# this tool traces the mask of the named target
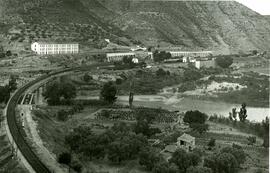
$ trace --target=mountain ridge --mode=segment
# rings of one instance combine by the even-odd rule
[[[0,0],[0,4],[4,4],[0,10],[0,15],[9,16],[5,14],[10,14],[17,17],[19,21],[33,25],[42,21],[45,23],[39,27],[46,27],[46,23],[55,23],[64,27],[70,27],[68,23],[78,23],[76,31],[72,31],[73,39],[80,37],[78,40],[90,44],[92,40],[94,44],[100,44],[105,38],[109,38],[114,42],[127,45],[132,42],[136,44],[143,44],[146,46],[169,47],[177,47],[182,50],[213,50],[224,54],[239,52],[244,52],[254,50],[270,50],[270,22],[269,17],[260,15],[239,3],[232,1],[221,1],[217,2],[209,1],[158,1],[126,0],[45,0],[41,1],[25,0]],[[39,39],[39,34],[30,37],[35,39]],[[80,28],[82,25],[94,25],[84,28]],[[42,29],[43,35],[47,36],[47,31]],[[56,32],[61,35],[61,28]],[[71,38],[65,36],[67,40]],[[80,31],[80,35],[76,34]],[[40,31],[34,31],[39,33]]]

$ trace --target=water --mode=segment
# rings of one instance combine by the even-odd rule
[[[159,108],[159,107],[175,111],[176,110],[183,112],[190,110],[198,110],[207,114],[210,115],[216,114],[224,116],[229,116],[229,112],[233,109],[231,108],[237,108],[238,112],[241,106],[240,104],[234,104],[222,102],[210,101],[202,100],[191,98],[178,98],[175,96],[169,97],[167,98],[163,96],[156,95],[150,96],[152,95],[146,95],[144,96],[134,96],[134,100],[133,104],[136,106],[146,106],[155,108]],[[270,109],[268,108],[256,107],[247,107],[247,115],[249,116],[246,118],[252,121],[261,121],[266,118],[265,117],[270,115]],[[126,96],[121,96],[119,97],[118,98],[118,103],[127,104],[128,104],[128,97]]]

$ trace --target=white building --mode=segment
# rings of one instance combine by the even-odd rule
[[[135,57],[135,53],[133,52],[125,52],[121,53],[107,53],[106,55],[108,63],[109,62],[113,62],[122,61],[125,56],[130,57]]]
[[[173,58],[174,57],[179,57],[183,56],[188,57],[205,57],[210,55],[214,53],[211,51],[170,51],[170,52]]]
[[[40,55],[53,54],[75,54],[79,53],[79,44],[77,43],[68,43],[64,44],[54,43],[36,42],[35,42],[31,44],[31,50]]]
[[[196,60],[195,63],[195,67],[198,69],[203,68],[201,67],[207,68],[211,68],[209,67],[216,68],[217,66],[215,59],[213,58],[214,59],[206,60]]]

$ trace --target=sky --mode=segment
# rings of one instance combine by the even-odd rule
[[[243,4],[253,10],[263,15],[270,15],[270,0],[235,0]]]

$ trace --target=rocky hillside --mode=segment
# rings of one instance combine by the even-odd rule
[[[100,48],[104,46],[103,38],[109,38],[115,42],[124,45],[131,44],[130,40],[134,43],[142,43],[148,46],[175,47],[185,50],[217,50],[223,53],[242,52],[256,49],[261,50],[270,50],[270,22],[269,17],[264,17],[240,4],[235,2],[191,1],[170,1],[154,0],[150,1],[136,0],[0,0],[0,15],[10,19],[10,15],[14,20],[7,21],[20,21],[19,31],[13,28],[9,37],[11,41],[15,40],[21,42],[30,42],[36,39],[57,39],[77,41]]]
[[[239,51],[243,51],[255,49],[268,50],[270,49],[270,24],[269,20],[244,6],[236,2],[215,2],[211,1],[207,2],[198,1],[194,2],[188,1],[185,2],[181,1],[159,1],[117,0],[96,0],[107,9],[114,12],[113,23],[129,34],[149,45],[166,45],[170,44],[177,45],[186,49],[218,49],[224,52]],[[90,0],[82,0],[89,2]]]

